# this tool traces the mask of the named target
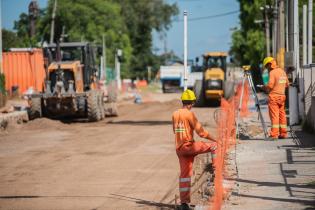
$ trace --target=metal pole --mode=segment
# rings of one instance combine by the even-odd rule
[[[284,67],[284,62],[285,44],[285,21],[284,4],[284,0],[280,0],[279,3],[279,25],[278,42],[278,57],[277,55],[279,66],[283,69]]]
[[[238,140],[239,136],[239,126],[240,110],[241,112],[243,98],[245,85],[246,75],[245,70],[244,69],[244,74],[242,82],[242,86],[240,98],[238,110],[237,114],[236,129],[236,137]]]
[[[299,22],[298,5],[298,0],[294,0],[294,43],[295,59],[296,65],[295,63],[296,70],[296,74],[299,74],[300,69],[299,52]]]
[[[106,79],[106,43],[105,34],[103,34],[102,37],[102,58],[103,60],[102,64],[104,65],[102,65],[103,71],[102,75],[104,80]]]
[[[287,0],[285,3],[285,12],[286,16],[285,20],[286,28],[285,26],[286,36],[286,52],[290,51],[289,50],[289,37],[288,35],[289,31],[288,22],[289,24],[288,18],[289,20],[289,3]]]
[[[2,63],[2,6],[1,4],[2,0],[0,0],[0,74],[4,73],[3,72]]]
[[[184,90],[187,90],[187,12],[185,9],[184,14]]]
[[[298,34],[299,30],[298,7],[298,0],[293,0],[292,4],[293,8],[293,23],[289,23],[293,25],[293,48],[289,50],[294,52],[295,63],[294,64],[295,69],[292,74],[294,84],[297,81],[300,69],[299,66],[299,38]],[[290,86],[289,89],[289,123],[290,125],[294,125],[299,123],[299,112],[298,95],[298,91],[297,87],[294,86]]]
[[[312,13],[313,5],[313,0],[309,0],[308,3],[308,46],[307,44],[308,48],[308,64],[311,64],[312,62],[312,52],[313,48],[312,41],[313,36],[312,35],[312,23],[313,17]]]
[[[148,83],[150,83],[151,79],[151,66],[148,66],[147,69],[148,73],[147,77],[148,75]]]
[[[121,91],[122,85],[121,87],[121,82],[120,67],[120,62],[118,58],[118,56],[122,56],[122,50],[120,49],[118,49],[116,53],[116,75],[117,73],[116,77],[118,90]]]
[[[269,7],[268,10],[266,5],[265,7],[265,25],[266,41],[266,50],[267,56],[270,56],[270,27],[268,13],[268,11]]]
[[[294,51],[294,0],[288,0],[288,47],[289,51]]]
[[[278,29],[278,0],[275,0],[275,4],[273,14],[273,38],[272,36],[273,44],[273,53],[272,51],[273,57],[276,57],[277,53],[277,37],[278,31],[277,33]]]
[[[303,5],[303,65],[306,65],[307,63],[307,6],[305,5]]]
[[[50,43],[53,43],[54,39],[54,32],[55,24],[55,20],[57,5],[57,0],[55,0],[54,5],[52,16],[51,28],[50,39]]]

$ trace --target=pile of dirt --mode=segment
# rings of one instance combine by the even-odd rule
[[[28,122],[28,123],[23,126],[26,129],[45,129],[50,128],[57,129],[61,129],[69,125],[65,124],[58,120],[54,120],[46,118],[39,118],[34,120]]]
[[[257,124],[253,124],[249,122],[243,122],[245,123],[241,123],[240,126],[239,133],[240,131],[240,139],[243,140],[248,140],[259,139],[264,138],[264,133],[262,128],[261,125]]]

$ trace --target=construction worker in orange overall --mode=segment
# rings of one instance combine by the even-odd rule
[[[172,117],[173,125],[173,129],[175,136],[176,152],[179,159],[180,169],[179,188],[181,204],[181,209],[185,210],[190,209],[189,205],[190,201],[190,195],[191,179],[193,172],[193,165],[194,159],[198,154],[207,153],[211,152],[212,156],[212,165],[215,169],[215,157],[217,145],[216,140],[205,130],[197,119],[195,115],[191,110],[194,103],[196,99],[194,92],[190,90],[185,90],[182,94],[181,98],[183,106],[179,109],[173,113]],[[208,143],[194,140],[194,131],[201,137],[214,142]]]
[[[269,138],[274,139],[280,139],[287,138],[287,123],[285,109],[285,102],[286,98],[285,93],[285,88],[288,87],[289,83],[287,76],[284,70],[278,67],[276,62],[274,58],[270,57],[266,57],[263,61],[263,66],[268,69],[269,73],[269,80],[268,84],[263,87],[269,94],[269,100],[268,104],[270,120],[271,120],[271,126],[272,124]]]

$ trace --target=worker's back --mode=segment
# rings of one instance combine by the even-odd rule
[[[208,138],[209,137],[209,133],[205,130],[204,129],[201,124],[197,119],[194,113],[188,109],[182,108],[183,109],[179,109],[173,113],[172,119],[173,121],[173,128],[175,136],[176,149],[178,149],[186,142],[193,142],[194,140],[194,130],[200,137],[204,138]]]
[[[270,72],[270,77],[268,85],[270,88],[271,89],[269,94],[272,95],[285,95],[285,89],[288,85],[288,79],[286,74],[285,71],[280,68],[276,68],[271,71]]]
[[[178,148],[185,142],[194,140],[193,139],[193,126],[191,125],[191,121],[192,123],[194,119],[194,114],[190,111],[187,109],[178,109],[178,110],[174,112],[172,117],[173,123],[173,129],[175,134],[175,138],[176,148]]]

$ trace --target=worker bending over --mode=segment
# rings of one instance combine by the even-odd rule
[[[287,123],[285,109],[285,102],[286,98],[285,93],[285,88],[288,87],[289,83],[287,76],[284,70],[278,67],[276,62],[274,58],[270,57],[266,57],[263,61],[263,66],[268,69],[269,73],[269,80],[268,84],[263,87],[269,94],[269,103],[268,101],[269,114],[271,122],[271,129],[269,137],[273,139],[280,139],[287,138]]]
[[[199,154],[211,152],[212,156],[212,165],[215,169],[215,157],[217,145],[216,140],[210,136],[210,134],[205,130],[197,119],[195,115],[191,110],[194,103],[195,103],[196,99],[194,92],[190,90],[183,91],[181,98],[183,107],[174,112],[172,116],[173,125],[173,129],[175,136],[176,152],[179,159],[180,169],[179,188],[181,204],[181,209],[190,209],[189,205],[190,201],[190,195],[191,179],[193,172],[193,164],[195,156]],[[199,141],[197,142],[194,141],[194,131],[201,137],[202,137],[214,142],[208,143]]]

